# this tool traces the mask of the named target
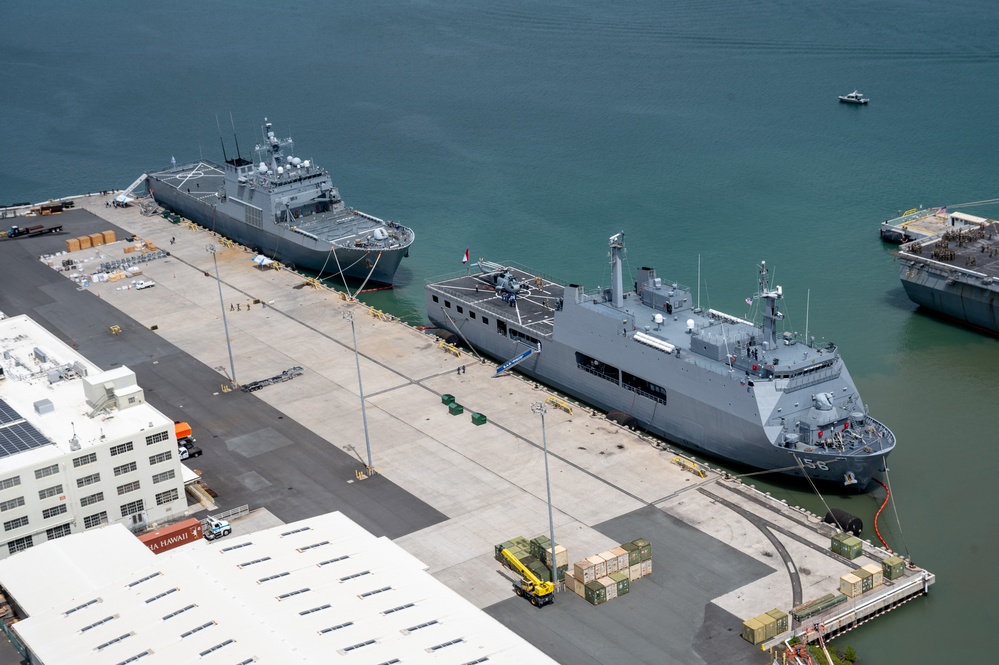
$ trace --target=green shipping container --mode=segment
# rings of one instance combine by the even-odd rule
[[[626,594],[630,591],[630,582],[628,576],[620,572],[610,573],[609,577],[614,580],[617,586],[617,592],[618,596]]]
[[[766,613],[766,614],[775,619],[777,623],[776,630],[778,635],[788,632],[789,626],[788,614],[778,609],[774,609]]]
[[[892,556],[883,560],[882,565],[884,578],[891,580],[898,579],[904,575],[905,563],[901,557],[896,556]]]
[[[629,557],[629,566],[639,564],[641,563],[641,548],[632,542],[630,543],[621,544],[621,548],[627,552]]]
[[[762,623],[755,618],[743,622],[742,638],[755,645],[760,644],[765,641],[765,628]]]
[[[464,407],[457,403],[452,403],[448,405],[449,413],[453,416],[462,414],[464,411]]]
[[[585,585],[585,592],[584,599],[593,605],[597,605],[606,602],[606,589],[602,584],[596,581],[592,581]]]
[[[542,561],[534,559],[536,560],[530,565],[526,567],[537,577],[543,581],[550,582],[551,580],[551,571]]]
[[[646,561],[652,559],[652,551],[651,544],[647,540],[639,538],[631,542],[640,548],[640,561]]]
[[[441,394],[441,402],[445,405],[450,405],[455,403],[455,399],[453,395],[449,394]]]
[[[539,535],[530,540],[531,553],[540,559],[544,559],[544,551],[550,548],[550,540],[547,536]]]
[[[773,617],[767,614],[762,614],[754,618],[764,626],[764,639],[767,640],[771,639],[777,635],[777,620]]]
[[[471,415],[471,422],[476,426],[480,426],[486,424],[487,420],[486,416],[484,414],[473,412]]]

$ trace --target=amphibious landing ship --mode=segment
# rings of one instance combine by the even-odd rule
[[[225,157],[224,167],[204,160],[148,174],[147,185],[157,204],[274,259],[325,275],[335,275],[374,284],[391,285],[400,262],[407,255],[415,236],[412,229],[391,221],[386,221],[348,207],[341,197],[327,170],[294,155],[293,139],[276,137],[271,124],[265,119],[262,143],[256,146],[257,164],[239,155],[233,158]]]
[[[772,286],[765,262],[759,268],[758,293],[748,302],[762,312],[762,325],[710,309],[703,311],[693,303],[689,288],[662,280],[653,268],[640,268],[632,291],[625,291],[622,264],[625,247],[623,232],[610,238],[612,287],[591,293],[575,283],[566,285],[519,266],[478,261],[478,271],[428,281],[424,290],[430,322],[459,336],[467,344],[504,363],[497,373],[511,368],[600,409],[628,413],[642,427],[677,444],[719,458],[762,469],[834,483],[862,492],[883,466],[896,441],[890,429],[870,416],[835,345],[818,346],[792,332],[780,332],[782,287]]]

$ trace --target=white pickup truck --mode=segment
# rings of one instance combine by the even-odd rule
[[[139,290],[149,288],[155,286],[155,282],[147,280],[139,280],[134,284],[134,288],[139,289]]]

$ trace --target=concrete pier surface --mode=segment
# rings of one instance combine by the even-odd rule
[[[594,608],[571,592],[560,592],[554,605],[539,611],[511,593],[512,574],[493,560],[493,545],[514,537],[548,533],[541,419],[530,408],[550,395],[544,388],[515,376],[493,377],[496,365],[440,348],[433,337],[325,288],[316,288],[295,272],[256,267],[247,249],[227,246],[205,229],[140,214],[138,207],[106,208],[102,197],[79,199],[75,210],[58,215],[64,234],[0,242],[0,270],[8,287],[0,292],[0,311],[30,314],[101,366],[125,364],[135,370],[150,402],[167,414],[190,423],[205,454],[187,464],[200,469],[221,510],[247,503],[288,521],[339,509],[376,534],[388,536],[426,564],[433,575],[562,663],[760,663],[760,649],[740,639],[741,621],[775,608],[784,609],[838,590],[840,576],[889,554],[866,543],[863,556],[850,562],[829,551],[829,534],[815,516],[785,505],[709,469],[703,478],[673,462],[675,454],[577,404],[570,413],[549,404],[545,418],[556,541],[569,549],[569,564],[639,537],[652,542],[653,574],[633,582],[630,594]],[[131,234],[171,254],[142,264],[142,279],[156,282],[153,288],[129,288],[132,280],[81,282],[105,261],[125,258],[124,239]],[[303,374],[252,393],[222,390],[232,379],[223,323],[224,310],[237,382],[246,384],[301,366]],[[63,250],[66,238],[114,228],[119,243],[51,257],[46,265],[36,257]],[[349,312],[356,331],[374,476],[364,479],[366,449]],[[452,394],[466,412],[453,417],[440,395]],[[83,260],[82,269],[62,271],[62,260]],[[221,301],[210,244],[215,246],[222,291]],[[488,423],[474,426],[469,412],[484,413]]]

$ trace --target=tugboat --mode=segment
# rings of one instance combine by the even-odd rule
[[[860,92],[855,90],[851,93],[837,97],[841,103],[864,105],[868,104],[870,100],[864,97]]]
[[[464,342],[502,362],[496,373],[515,367],[524,374],[605,411],[620,411],[635,419],[639,426],[682,446],[750,466],[863,491],[884,465],[897,440],[889,428],[870,415],[835,344],[816,345],[812,336],[781,330],[783,287],[772,284],[767,264],[760,263],[757,294],[746,303],[762,316],[762,324],[710,309],[702,310],[688,288],[658,276],[652,267],[640,268],[629,291],[623,271],[624,233],[609,238],[613,276],[611,288],[586,291],[582,286],[552,281],[539,272],[507,263],[478,262],[479,269],[430,280],[424,289],[430,322],[459,336]]]

